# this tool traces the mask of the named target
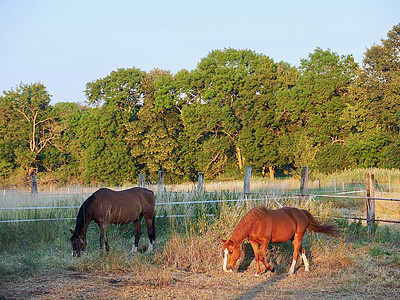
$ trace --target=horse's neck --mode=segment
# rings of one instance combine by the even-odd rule
[[[243,240],[249,236],[249,227],[247,223],[245,220],[241,220],[234,230],[230,239],[236,244],[238,243],[240,244]]]
[[[86,240],[86,233],[89,225],[92,220],[91,214],[90,213],[89,208],[82,205],[78,213],[77,219],[76,222],[75,233],[79,236],[84,240]]]

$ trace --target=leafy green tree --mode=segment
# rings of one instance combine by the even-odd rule
[[[397,24],[388,34],[388,39],[382,39],[382,45],[374,45],[366,51],[363,63],[363,69],[359,72],[351,91],[351,101],[349,104],[349,117],[347,120],[352,132],[361,132],[378,127],[383,128],[391,132],[399,132],[399,127],[400,95],[399,91],[400,83],[400,60],[398,56],[400,49],[400,24]],[[352,118],[353,122],[348,119]]]
[[[85,148],[83,148],[80,138],[82,130],[80,128],[83,117],[88,115],[88,111],[91,111],[90,107],[75,103],[64,102],[59,102],[55,104],[53,109],[59,117],[59,124],[61,131],[60,135],[55,139],[53,140],[52,147],[49,151],[44,154],[46,162],[45,167],[52,171],[53,177],[56,177],[61,184],[72,183],[83,183],[83,179],[82,175],[85,169]]]
[[[348,146],[354,165],[366,167],[374,167],[378,166],[387,167],[392,167],[396,165],[388,158],[392,157],[397,152],[395,144],[399,144],[400,120],[400,61],[399,57],[400,47],[400,24],[397,24],[387,35],[387,39],[381,39],[382,45],[374,45],[366,51],[363,63],[363,67],[358,73],[355,81],[350,90],[350,95],[347,108],[342,117],[344,124],[352,134],[351,142]]]
[[[80,128],[80,140],[84,149],[85,163],[85,167],[83,177],[86,182],[105,182],[109,184],[120,184],[126,181],[136,181],[138,173],[135,159],[130,154],[130,149],[125,141],[127,132],[126,125],[137,118],[137,113],[143,101],[142,83],[146,73],[132,67],[132,69],[119,69],[104,78],[88,83],[85,92],[87,96],[89,104],[98,106],[82,116]]]
[[[111,74],[101,79],[87,83],[85,92],[89,104],[111,106],[120,111],[125,112],[130,116],[135,116],[135,112],[137,112],[138,107],[141,103],[143,94],[141,87],[142,81],[145,76],[145,72],[135,68],[125,69],[121,68],[116,71],[112,71]]]
[[[225,49],[210,52],[208,56],[202,59],[195,70],[191,72],[181,72],[177,77],[177,81],[183,84],[184,89],[179,90],[179,97],[185,101],[182,107],[182,118],[184,126],[191,140],[199,145],[200,150],[198,158],[199,168],[204,171],[206,175],[211,177],[232,175],[243,169],[243,151],[239,136],[242,126],[236,102],[240,101],[240,92],[245,82],[245,78],[254,71],[256,62],[263,56],[248,50]],[[230,174],[224,174],[228,169]]]
[[[383,167],[383,164],[385,161],[384,155],[386,154],[388,146],[390,145],[390,138],[385,132],[381,130],[377,130],[376,132],[368,132],[364,134],[359,134],[351,136],[347,145],[347,159],[349,162],[351,167],[357,168],[376,168]]]
[[[291,88],[280,92],[278,96],[279,100],[279,113],[286,124],[288,130],[288,134],[295,134],[299,132],[312,139],[312,147],[320,151],[325,147],[330,147],[336,143],[343,145],[348,132],[342,119],[342,115],[346,108],[348,89],[353,80],[358,67],[351,55],[341,56],[329,50],[324,50],[317,48],[314,53],[310,54],[308,59],[303,59],[299,69],[301,74],[295,86]],[[324,168],[324,165],[317,166],[322,172]],[[296,166],[298,162],[293,161]]]
[[[151,179],[156,180],[158,175],[158,170],[163,170],[167,178],[173,182],[178,180],[182,180],[185,176],[183,165],[182,152],[182,144],[183,140],[180,138],[183,131],[182,123],[178,106],[171,103],[162,105],[155,102],[155,90],[157,85],[159,90],[157,94],[161,95],[164,88],[168,90],[166,97],[170,95],[169,90],[173,79],[169,71],[155,69],[148,73],[142,84],[143,92],[143,105],[138,112],[137,119],[127,125],[127,133],[126,140],[131,149],[131,154],[137,161],[141,172],[145,172]],[[156,82],[159,81],[158,87]]]
[[[242,146],[245,159],[251,164],[256,172],[260,172],[264,176],[268,167],[271,180],[274,178],[275,170],[285,164],[286,158],[280,150],[280,138],[285,134],[283,122],[276,113],[277,108],[276,99],[276,93],[281,89],[287,89],[295,84],[298,73],[296,69],[285,63],[275,63],[267,57],[261,57],[255,65],[254,71],[246,76],[244,85],[240,92],[240,101],[236,102],[237,113],[241,120],[242,126],[239,136],[239,139]]]
[[[42,153],[50,146],[52,142],[59,134],[58,120],[50,105],[50,96],[42,83],[26,84],[21,84],[14,90],[4,92],[4,96],[1,97],[2,115],[2,120],[6,126],[7,132],[3,131],[4,141],[7,149],[13,148],[13,157],[15,164],[21,167],[25,170],[27,176],[35,174],[43,168]]]
[[[196,139],[191,138],[188,129],[190,130],[197,125],[185,121],[186,107],[196,103],[201,92],[202,88],[201,79],[201,75],[196,72],[189,72],[186,70],[182,70],[174,76],[159,76],[155,82],[154,93],[154,111],[160,113],[173,112],[176,126],[179,127],[178,143],[180,148],[179,161],[180,170],[183,170],[183,180],[196,181],[199,171],[203,171],[199,166],[199,161],[201,158],[201,146]]]

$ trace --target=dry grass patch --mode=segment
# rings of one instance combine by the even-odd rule
[[[352,244],[348,243],[341,239],[336,239],[326,240],[322,238],[313,242],[311,248],[312,258],[313,264],[321,264],[325,268],[330,269],[341,268],[345,268],[355,263],[357,255],[357,250]]]

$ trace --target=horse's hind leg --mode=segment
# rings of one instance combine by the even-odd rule
[[[153,218],[146,218],[146,222],[148,233],[149,240],[148,251],[147,251],[148,253],[152,251],[153,247],[153,241],[154,241],[156,237],[155,228],[155,216],[151,217]]]
[[[306,259],[305,249],[301,247],[301,254],[305,267],[305,271],[307,271],[308,273],[309,269],[309,263],[307,257]]]
[[[296,234],[292,240],[292,243],[294,247],[293,258],[293,260],[291,266],[289,270],[288,275],[294,274],[294,269],[300,253],[301,243],[302,239],[304,235],[304,231],[302,234]],[[307,262],[308,264],[308,261]]]
[[[130,252],[131,253],[135,252],[137,251],[140,238],[141,234],[141,223],[143,216],[141,213],[138,218],[139,219],[134,220],[133,225],[134,226],[135,238],[133,246]]]

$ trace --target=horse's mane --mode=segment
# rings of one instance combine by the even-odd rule
[[[262,206],[260,206],[250,210],[241,220],[234,230],[231,237],[231,240],[234,240],[240,243],[242,241],[247,237],[249,236],[251,230],[256,222],[258,222],[265,216],[266,208]]]
[[[95,198],[92,194],[89,198],[87,198],[81,206],[78,213],[76,221],[75,232],[79,234],[80,234],[85,223],[85,219],[87,218],[87,213],[89,210],[89,208],[93,202]]]

